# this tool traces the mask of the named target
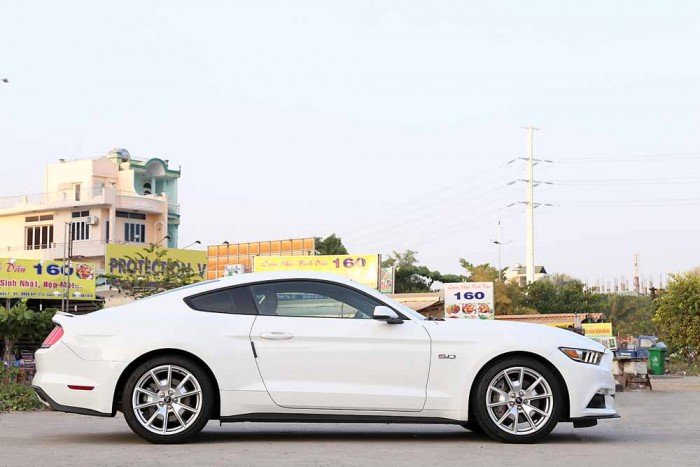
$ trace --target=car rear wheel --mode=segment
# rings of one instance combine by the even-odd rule
[[[207,374],[195,363],[185,358],[173,355],[156,357],[138,366],[132,373],[126,383],[122,403],[122,408],[126,421],[134,432],[145,440],[156,443],[171,444],[186,442],[201,431],[209,420],[213,405],[213,390]]]
[[[495,439],[511,443],[532,443],[540,440],[549,434],[560,420],[564,393],[560,385],[559,378],[545,365],[534,359],[526,357],[515,357],[506,359],[496,363],[486,370],[477,388],[474,408],[479,426],[489,435]]]

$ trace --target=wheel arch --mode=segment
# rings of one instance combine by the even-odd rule
[[[200,358],[194,354],[180,349],[168,348],[163,348],[150,351],[141,355],[135,359],[124,369],[119,378],[115,387],[112,406],[113,413],[120,409],[125,384],[130,375],[136,367],[148,360],[159,356],[168,355],[177,355],[191,360],[202,368],[207,374],[212,384],[214,391],[214,406],[212,412],[212,419],[219,419],[220,415],[220,389],[216,378],[210,367]]]
[[[564,405],[562,412],[562,419],[559,421],[567,421],[570,416],[570,397],[568,387],[566,381],[561,373],[551,361],[540,355],[535,353],[524,351],[514,351],[498,355],[483,364],[472,381],[469,390],[469,399],[468,414],[469,418],[473,412],[472,408],[475,401],[477,387],[481,377],[488,369],[492,365],[502,360],[513,357],[526,357],[531,358],[547,366],[554,374],[557,378],[564,393],[563,401]]]

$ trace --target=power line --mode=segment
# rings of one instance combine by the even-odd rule
[[[431,230],[435,228],[435,224],[441,225],[445,218],[449,218],[454,216],[445,216],[446,212],[451,210],[460,209],[466,212],[469,209],[463,208],[457,208],[454,204],[437,210],[421,211],[420,215],[414,215],[411,219],[399,222],[384,222],[366,230],[358,231],[353,235],[343,231],[343,237],[348,238],[360,239],[369,238],[380,238],[393,236],[396,230],[405,230],[413,225],[425,226],[425,228],[416,230],[412,228],[412,234],[427,229]],[[511,193],[504,193],[506,195],[490,200],[490,202],[477,205],[476,209],[469,212],[470,217],[491,211],[497,211],[502,209],[504,199],[511,198]],[[494,189],[479,193],[478,195],[459,201],[480,200],[487,194],[499,191],[502,187],[495,187]]]
[[[427,207],[442,203],[443,199],[437,200],[430,197],[434,195],[442,195],[441,198],[448,198],[462,193],[476,190],[491,185],[487,183],[475,186],[472,184],[476,181],[481,182],[487,182],[488,178],[483,178],[501,169],[507,167],[509,163],[503,163],[464,179],[454,181],[449,185],[417,196],[393,206],[387,206],[386,211],[395,214],[391,217],[397,218],[400,210],[408,207],[414,210],[419,206],[424,209]],[[370,230],[380,224],[376,221],[346,231],[345,235],[351,234],[359,231]],[[382,223],[386,222],[386,217],[383,217]],[[504,186],[498,186],[500,190]],[[455,188],[460,188],[456,191],[453,191]],[[482,192],[480,196],[485,195]]]
[[[657,184],[685,184],[700,183],[700,177],[694,176],[696,177],[670,177],[648,178],[641,178],[637,179],[633,178],[605,179],[570,179],[558,180],[553,183],[560,185],[634,185]]]
[[[638,200],[616,201],[603,201],[597,202],[593,201],[577,202],[578,201],[568,202],[560,202],[552,204],[555,206],[598,206],[602,207],[609,206],[665,206],[697,204],[700,203],[700,198],[684,198],[680,199],[652,200]]]
[[[637,155],[619,155],[597,156],[578,156],[574,155],[568,156],[561,156],[555,158],[555,162],[570,163],[596,161],[622,161],[637,162],[645,160],[670,159],[696,159],[700,161],[700,152],[679,152],[675,153],[653,153]]]

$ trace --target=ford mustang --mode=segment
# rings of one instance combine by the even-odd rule
[[[506,442],[532,443],[548,435],[558,422],[573,422],[575,427],[594,426],[598,419],[618,417],[614,407],[615,382],[611,371],[612,353],[593,340],[565,330],[538,325],[488,320],[431,320],[369,288],[333,275],[281,272],[239,275],[182,287],[125,305],[78,316],[59,312],[54,319],[56,326],[36,354],[37,371],[33,384],[39,398],[56,411],[110,417],[120,411],[135,434],[153,443],[182,443],[196,436],[211,419],[223,422],[320,422],[456,424]]]

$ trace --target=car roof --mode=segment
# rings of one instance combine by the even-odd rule
[[[357,282],[348,279],[340,275],[319,272],[307,271],[277,271],[273,272],[268,272],[237,274],[216,279],[205,281],[165,292],[161,295],[167,294],[171,296],[177,295],[183,297],[221,288],[254,283],[281,280],[316,280],[332,282],[349,286],[363,291],[372,295],[378,294],[377,291]],[[156,297],[162,294],[158,294],[151,297]]]

